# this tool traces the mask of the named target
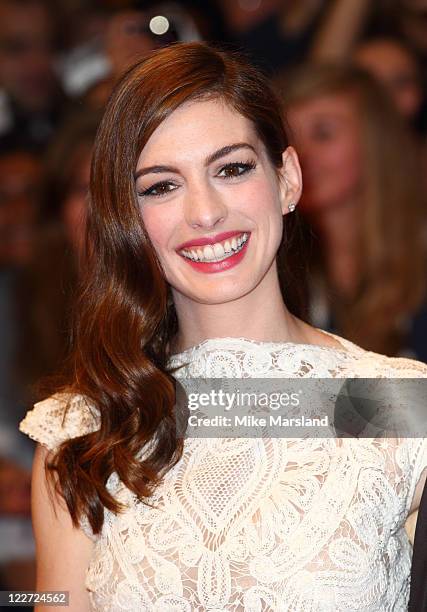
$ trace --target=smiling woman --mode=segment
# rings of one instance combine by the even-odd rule
[[[418,505],[427,463],[427,443],[421,438],[362,439],[300,438],[291,432],[290,438],[181,438],[181,413],[177,381],[193,377],[282,378],[427,377],[427,367],[415,361],[392,359],[368,352],[343,339],[311,327],[294,315],[301,282],[288,264],[294,210],[302,189],[298,158],[288,143],[279,105],[266,79],[238,56],[201,44],[178,44],[154,53],[127,73],[110,100],[94,146],[89,214],[87,279],[80,302],[69,378],[58,394],[34,406],[19,427],[39,442],[33,469],[33,514],[38,560],[37,590],[69,590],[71,610],[139,610],[158,612],[336,610],[404,610],[408,597],[411,547],[404,530],[404,520]]]
[[[282,239],[282,218],[290,201],[298,199],[301,181],[297,157],[291,148],[284,150],[280,171],[272,165],[266,148],[251,121],[219,99],[208,99],[185,102],[157,128],[142,151],[137,162],[136,185],[143,224],[154,247],[176,304],[177,299],[189,318],[195,317],[201,303],[221,303],[230,302],[250,293],[255,308],[259,296],[267,292],[272,297],[280,292],[277,280],[276,255]],[[177,338],[183,339],[180,331]]]

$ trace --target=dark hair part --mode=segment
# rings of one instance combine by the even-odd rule
[[[279,104],[265,77],[238,55],[218,50],[202,43],[179,43],[154,52],[127,72],[113,93],[98,132],[93,156],[88,224],[88,253],[87,277],[82,291],[67,390],[82,395],[100,411],[100,430],[63,442],[49,467],[56,473],[73,522],[77,526],[82,514],[87,516],[94,533],[99,533],[103,524],[105,507],[116,514],[122,508],[106,488],[107,479],[115,471],[123,484],[141,500],[150,496],[162,477],[182,456],[183,440],[177,437],[174,411],[175,382],[167,367],[170,340],[177,332],[177,320],[167,284],[142,222],[136,197],[134,175],[139,154],[155,130],[171,113],[187,101],[210,98],[219,98],[252,122],[274,166],[282,166],[282,154],[288,144]],[[287,265],[283,262],[279,264],[282,274],[281,284],[288,306],[296,310],[296,302],[285,282]],[[289,245],[291,220],[286,226],[283,244]],[[147,452],[143,461],[139,455],[143,448]]]

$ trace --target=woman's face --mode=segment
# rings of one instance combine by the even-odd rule
[[[275,258],[282,236],[282,217],[290,201],[298,201],[300,185],[299,167],[294,150],[288,149],[284,154],[284,166],[279,177],[250,121],[218,100],[188,102],[174,112],[157,128],[148,141],[139,158],[136,171],[136,189],[144,225],[176,298],[180,296],[201,303],[222,303],[234,300],[249,293],[271,274],[276,274]]]
[[[357,103],[350,94],[331,94],[310,100],[291,107],[288,113],[288,120],[294,136],[303,171],[304,187],[301,205],[306,212],[320,212],[345,204],[359,195],[362,181],[361,127],[358,116]]]

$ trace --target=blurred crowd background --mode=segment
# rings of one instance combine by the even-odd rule
[[[176,41],[204,40],[242,51],[271,78],[285,109],[292,144],[297,148],[303,169],[304,193],[296,212],[299,242],[291,254],[305,298],[303,317],[317,326],[341,334],[366,348],[392,356],[413,357],[427,362],[427,0],[178,0],[150,2],[79,0],[0,0],[0,589],[34,589],[34,548],[30,516],[30,472],[34,445],[16,428],[26,411],[43,393],[38,382],[58,370],[67,353],[73,299],[83,263],[82,249],[92,146],[101,115],[114,84],[126,68],[151,50]]]

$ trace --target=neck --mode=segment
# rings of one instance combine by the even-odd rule
[[[280,289],[276,264],[272,268],[255,289],[246,295],[229,302],[217,304],[201,304],[187,298],[182,294],[174,293],[174,299],[179,325],[179,333],[173,344],[173,352],[179,352],[210,338],[217,337],[243,337],[258,341],[299,342],[304,341],[304,336],[300,330],[300,323],[286,308]]]

